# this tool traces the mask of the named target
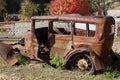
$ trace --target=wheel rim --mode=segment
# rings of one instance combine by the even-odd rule
[[[90,57],[91,56],[89,56],[85,54],[81,54],[77,55],[72,59],[71,64],[71,69],[76,71],[77,70],[83,71],[86,72],[91,73],[91,70],[92,72],[94,68],[93,63]]]
[[[78,68],[83,71],[83,70],[87,69],[88,65],[87,61],[84,59],[80,59],[77,63]]]

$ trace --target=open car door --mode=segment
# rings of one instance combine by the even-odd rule
[[[25,51],[21,53],[24,54],[22,55],[29,57],[31,59],[39,58],[38,57],[38,42],[36,37],[35,34],[30,31],[28,31],[25,35],[24,39],[25,37]]]

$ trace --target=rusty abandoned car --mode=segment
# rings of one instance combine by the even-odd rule
[[[31,59],[41,60],[47,62],[49,62],[49,55],[52,54],[54,55],[56,53],[62,58],[64,58],[63,64],[62,65],[67,68],[74,70],[79,70],[84,71],[89,73],[93,73],[97,71],[105,69],[104,68],[103,60],[107,58],[106,57],[112,53],[112,48],[114,37],[115,19],[114,21],[113,17],[107,16],[107,17],[87,16],[82,16],[78,14],[66,14],[66,15],[46,16],[35,16],[31,18],[31,30],[25,33],[24,40],[24,50],[21,50],[21,54],[30,58]],[[2,44],[1,42],[0,47],[2,50],[0,49],[1,56],[11,65],[14,65],[17,61],[16,57],[11,54],[11,51],[14,51],[13,45]],[[36,27],[36,23],[40,21],[43,25],[44,20],[46,26],[40,27]],[[2,55],[5,54],[7,55]]]

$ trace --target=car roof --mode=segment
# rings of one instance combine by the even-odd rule
[[[62,15],[56,15],[42,16],[34,16],[30,18],[33,20],[44,20],[57,21],[77,21],[80,22],[78,21],[82,22],[95,23],[100,23],[104,21],[106,19],[102,17],[92,16],[83,16],[79,14],[64,14]]]

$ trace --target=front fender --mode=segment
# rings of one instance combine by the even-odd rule
[[[0,44],[0,56],[10,65],[14,65],[17,61],[18,63],[18,61],[14,53],[14,51],[12,47],[12,45],[1,43]]]

